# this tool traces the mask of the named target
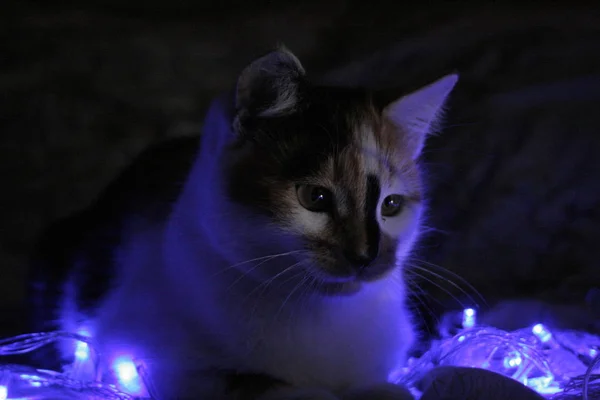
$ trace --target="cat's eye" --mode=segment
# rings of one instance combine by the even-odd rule
[[[312,185],[297,185],[296,190],[299,203],[305,208],[310,211],[317,212],[322,212],[329,211],[332,205],[333,197],[332,192],[323,187]]]
[[[385,217],[392,217],[398,215],[403,209],[405,205],[405,200],[404,196],[397,194],[393,194],[384,198],[381,208],[381,215]]]

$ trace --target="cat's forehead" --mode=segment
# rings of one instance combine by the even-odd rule
[[[358,183],[366,180],[366,176],[375,176],[384,181],[390,181],[399,173],[399,169],[404,158],[401,137],[397,129],[388,121],[382,115],[369,101],[348,104],[344,107],[339,107],[336,112],[331,113],[324,128],[326,136],[323,138],[331,143],[324,147],[329,151],[322,152],[321,168],[319,174],[323,179],[327,179],[337,182]]]
[[[414,162],[407,152],[403,150],[401,132],[372,107],[367,106],[345,110],[337,115],[338,120],[330,119],[331,129],[327,135],[327,139],[332,145],[326,147],[328,151],[322,152],[318,163],[319,167],[306,177],[306,182],[331,189],[336,200],[337,211],[341,217],[364,215],[366,209],[376,206],[370,194],[376,187],[376,202],[381,201],[387,195],[393,193],[401,194],[414,201],[420,201],[420,181],[418,171]]]
[[[302,100],[297,112],[277,118],[269,118],[258,120],[252,125],[250,134],[260,145],[247,162],[242,163],[241,168],[253,168],[262,179],[270,182],[279,181],[285,184],[302,182],[330,187],[344,188],[357,194],[365,190],[368,176],[376,177],[382,188],[388,187],[401,175],[411,181],[411,175],[414,170],[411,156],[403,144],[402,134],[392,122],[385,118],[381,108],[376,106],[369,92],[355,90],[336,90],[321,90]]]

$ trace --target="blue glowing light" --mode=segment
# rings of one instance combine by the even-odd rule
[[[120,356],[115,358],[112,364],[113,365],[113,369],[120,387],[127,393],[138,396],[142,395],[146,393],[144,384],[138,372],[138,367],[130,356]]]
[[[443,333],[440,339],[432,343],[432,348],[418,358],[413,358],[390,375],[389,382],[400,382],[412,389],[432,367],[432,360],[439,360],[439,365],[454,366],[472,366],[491,370],[521,383],[544,395],[560,394],[568,384],[574,393],[588,391],[588,399],[600,399],[600,384],[589,377],[573,384],[569,376],[575,371],[584,370],[591,365],[591,360],[600,353],[600,337],[576,331],[552,331],[543,324],[537,324],[526,329],[509,332],[486,326],[477,326],[475,309],[464,309],[462,313],[464,327],[474,326],[449,336]],[[0,357],[37,349],[41,343],[47,343],[49,339],[58,340],[69,339],[73,342],[74,368],[62,373],[21,366],[1,366],[0,379],[0,400],[15,399],[73,398],[73,389],[81,393],[81,399],[102,398],[113,400],[156,398],[150,395],[153,387],[152,365],[144,362],[144,352],[132,347],[100,353],[95,350],[94,341],[87,344],[73,338],[73,334],[66,332],[52,332],[21,335],[10,339],[0,340]],[[96,371],[97,357],[110,366],[111,374],[99,382]],[[448,320],[456,328],[460,313],[453,312]],[[565,392],[565,396],[551,397],[557,400],[574,398],[572,394]],[[80,368],[93,374],[77,374]],[[88,336],[85,331],[79,330],[79,335]],[[46,389],[50,396],[44,396]],[[64,396],[58,396],[64,390]]]
[[[559,393],[563,390],[557,385],[552,385],[552,381],[554,380],[554,376],[542,376],[544,377],[528,378],[530,379],[525,378],[523,383],[530,387],[536,391],[541,394],[548,395]]]
[[[462,325],[463,329],[469,329],[473,328],[476,324],[476,312],[473,308],[468,308],[463,310]]]
[[[521,356],[518,352],[513,352],[504,358],[504,368],[509,369],[515,368],[520,366],[522,364],[523,360]]]
[[[91,346],[86,341],[76,340],[73,346],[74,362],[70,365],[65,367],[65,372],[67,372],[70,378],[78,380],[87,380],[92,379],[96,374],[94,361],[91,354],[92,350]],[[92,337],[91,332],[89,329],[82,327],[75,332],[80,336],[88,338]]]
[[[78,361],[86,361],[89,357],[89,347],[87,343],[79,341],[76,347],[75,356]]]
[[[80,361],[82,362],[88,360],[90,355],[90,351],[88,343],[81,341],[77,341],[75,351],[75,355],[76,361]],[[80,328],[77,333],[82,336],[87,337],[91,337],[90,331],[85,328]]]
[[[542,324],[537,324],[532,327],[532,332],[542,343],[546,343],[550,341],[552,338],[552,333]]]
[[[114,364],[114,368],[118,378],[121,383],[129,383],[137,377],[137,369],[133,361],[128,358],[124,357],[119,357],[121,358],[116,359]]]
[[[27,374],[21,374],[20,373],[19,378],[30,383],[28,384],[33,387],[41,387],[43,384],[44,379],[39,376],[35,375]],[[0,400],[2,400],[1,398],[0,396]]]

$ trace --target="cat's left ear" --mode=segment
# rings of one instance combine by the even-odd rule
[[[445,101],[457,82],[458,78],[458,74],[450,74],[426,86],[391,103],[384,109],[383,113],[398,129],[402,131],[404,138],[404,144],[415,159],[420,155],[426,139],[432,129],[441,117]]]
[[[236,91],[236,108],[239,117],[271,117],[289,115],[295,111],[300,100],[300,84],[305,75],[305,70],[296,56],[285,47],[281,47],[276,50],[254,61],[243,70],[238,79]]]

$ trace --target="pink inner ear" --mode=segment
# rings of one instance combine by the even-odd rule
[[[453,74],[444,77],[416,91],[404,96],[388,105],[384,111],[384,115],[392,121],[401,131],[406,137],[406,144],[415,158],[419,156],[425,141],[432,128],[438,121],[442,115],[444,103],[458,80],[458,75]]]

